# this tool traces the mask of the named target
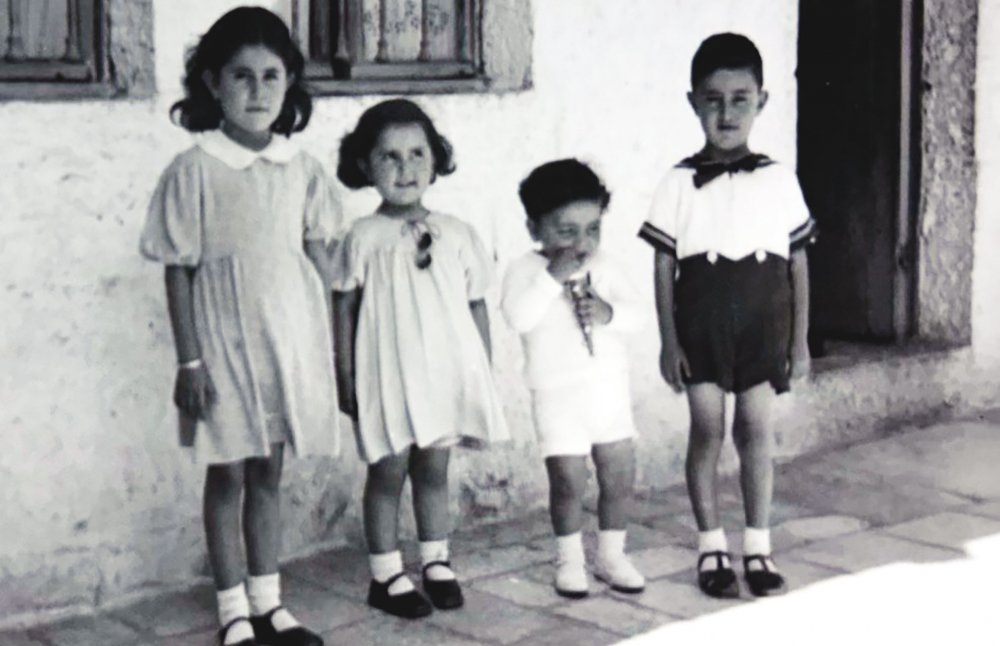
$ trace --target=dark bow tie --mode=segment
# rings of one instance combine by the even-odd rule
[[[686,164],[694,168],[693,181],[695,188],[700,188],[725,173],[752,172],[758,168],[770,165],[774,162],[764,154],[751,153],[733,162],[719,162],[709,161],[695,157],[685,160]]]

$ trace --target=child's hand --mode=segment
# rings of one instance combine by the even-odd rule
[[[217,394],[206,366],[202,364],[194,368],[180,368],[177,373],[174,394],[174,403],[182,412],[193,419],[205,419],[208,410],[216,402]]]
[[[575,301],[576,307],[576,315],[579,320],[583,322],[587,322],[598,325],[607,325],[612,320],[613,314],[613,310],[612,306],[600,297],[592,288],[588,286],[585,297]]]
[[[547,254],[549,261],[547,269],[554,279],[561,283],[567,280],[581,269],[586,256],[580,254],[574,247],[566,247],[558,249],[552,250]]]
[[[677,340],[664,342],[661,350],[660,363],[661,374],[674,391],[679,393],[684,391],[684,377],[690,377],[690,368],[685,354]]]
[[[811,359],[807,343],[794,343],[789,361],[789,374],[792,379],[799,379],[807,377],[811,371]]]

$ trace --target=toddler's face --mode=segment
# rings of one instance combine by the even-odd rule
[[[251,143],[263,137],[269,139],[271,127],[280,114],[289,82],[283,60],[264,45],[248,45],[241,48],[220,70],[217,76],[207,72],[204,79],[210,90],[220,103],[225,121],[223,126],[226,132],[242,143]]]
[[[386,202],[396,206],[410,206],[418,203],[432,180],[434,163],[433,154],[423,128],[418,124],[394,124],[387,127],[381,132],[367,160],[367,173],[375,188]]]
[[[542,253],[550,258],[555,254],[564,250],[572,250],[581,262],[594,253],[599,246],[601,234],[601,222],[603,211],[600,203],[593,201],[579,201],[569,203],[555,209],[536,221],[529,220],[528,226],[533,239],[541,243]]]
[[[710,152],[724,153],[745,149],[755,119],[766,103],[767,93],[760,88],[752,71],[747,68],[735,69],[719,69],[703,79],[688,96],[690,102],[701,123]]]

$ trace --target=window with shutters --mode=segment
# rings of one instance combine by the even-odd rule
[[[530,58],[530,9],[525,1],[518,7],[488,0],[291,0],[290,13],[292,28],[308,59],[307,74],[311,84],[320,94],[408,93],[478,91],[492,89],[520,89],[529,85],[527,62]],[[495,54],[488,44],[501,33],[521,51],[511,53],[508,48]]]
[[[60,98],[148,94],[152,89],[151,0],[0,0],[0,93],[0,98]],[[114,20],[122,20],[130,28],[113,31],[120,41],[111,42],[112,26]],[[120,54],[114,59],[109,54],[112,50]]]

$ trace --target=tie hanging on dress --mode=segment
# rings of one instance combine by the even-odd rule
[[[752,153],[732,162],[725,162],[709,161],[698,155],[685,159],[680,165],[696,169],[693,178],[694,187],[698,189],[725,173],[752,172],[758,168],[769,166],[775,162],[765,155],[757,153]]]

